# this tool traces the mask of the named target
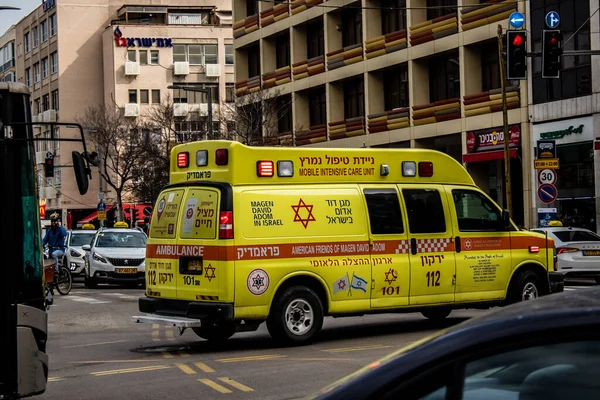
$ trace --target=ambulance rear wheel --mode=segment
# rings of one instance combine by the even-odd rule
[[[236,326],[235,322],[219,322],[221,323],[210,324],[204,325],[200,327],[196,327],[192,328],[195,334],[204,339],[209,341],[216,342],[221,342],[225,341],[234,335],[236,331]]]
[[[451,308],[433,308],[426,310],[422,311],[422,315],[426,318],[432,320],[443,320],[449,316],[452,310]]]
[[[313,290],[303,286],[294,286],[285,290],[275,301],[269,317],[267,320],[267,327],[270,334],[274,340],[287,344],[304,344],[313,338],[322,328],[324,316],[323,307],[319,298]]]

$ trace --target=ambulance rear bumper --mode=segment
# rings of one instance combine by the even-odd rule
[[[153,318],[158,319],[158,316],[180,318],[195,320],[204,320],[206,319],[218,321],[232,321],[234,317],[234,307],[232,303],[199,302],[178,300],[171,300],[145,297],[139,298],[139,311],[148,314],[154,314]],[[160,321],[142,321],[140,316],[133,319],[140,318],[137,322],[160,323]],[[165,321],[165,324],[172,325],[171,323]]]

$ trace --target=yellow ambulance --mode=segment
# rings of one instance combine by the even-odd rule
[[[225,340],[240,331],[256,330],[265,320],[272,338],[286,343],[301,343],[310,340],[322,327],[324,316],[353,316],[374,313],[421,312],[426,318],[443,319],[454,309],[485,308],[534,298],[565,288],[561,274],[555,273],[554,242],[546,236],[518,229],[506,213],[477,187],[462,165],[442,152],[418,149],[333,149],[248,147],[231,141],[202,141],[177,146],[172,149],[170,183],[160,194],[152,216],[146,255],[146,296],[139,299],[139,310],[146,315],[135,316],[133,321],[190,328],[200,337],[210,340]]]

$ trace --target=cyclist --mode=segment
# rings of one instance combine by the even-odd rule
[[[64,242],[67,235],[66,231],[63,227],[59,225],[59,216],[57,213],[53,213],[50,217],[51,223],[51,228],[47,230],[45,237],[43,239],[43,245],[49,247],[49,257],[55,259],[55,272],[58,272],[59,260],[63,256],[66,249]]]

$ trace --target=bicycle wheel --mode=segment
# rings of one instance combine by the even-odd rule
[[[69,271],[66,267],[61,267],[59,270],[56,286],[58,291],[61,295],[67,295],[71,291],[72,287],[72,277]]]

